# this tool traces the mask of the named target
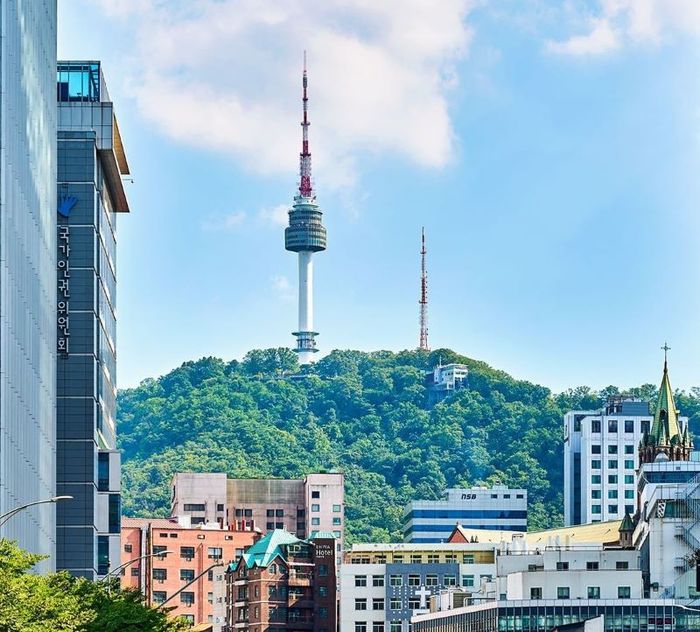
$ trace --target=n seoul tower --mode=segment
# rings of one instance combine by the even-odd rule
[[[309,124],[308,113],[306,54],[304,53],[302,84],[303,90],[302,149],[300,156],[300,180],[298,193],[294,198],[294,203],[289,212],[289,225],[285,230],[285,249],[298,254],[298,268],[299,272],[298,285],[299,294],[298,317],[298,330],[292,333],[296,338],[296,346],[294,350],[298,355],[301,364],[309,363],[317,351],[315,337],[319,333],[314,331],[313,320],[313,267],[312,254],[326,249],[327,241],[327,232],[322,223],[322,212],[317,205],[311,178],[311,155],[309,150],[308,131]]]

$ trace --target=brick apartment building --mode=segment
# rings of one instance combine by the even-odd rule
[[[344,476],[340,473],[311,473],[303,479],[228,479],[224,473],[178,473],[172,479],[171,516],[189,516],[192,524],[217,523],[223,527],[238,531],[251,531],[258,529],[264,533],[277,529],[283,529],[303,539],[315,531],[332,533],[336,540],[336,550],[338,554],[343,550],[344,538]]]
[[[248,549],[239,560],[229,565],[226,574],[226,619],[223,632],[337,632],[337,620],[336,542],[332,533],[314,532],[307,541],[283,530],[273,530]]]
[[[134,561],[122,571],[121,583],[123,587],[138,588],[145,596],[147,603],[157,605],[175,595],[166,607],[174,607],[173,613],[183,617],[194,623],[212,623],[214,632],[221,631],[225,615],[225,585],[224,578],[226,565],[238,559],[260,534],[250,531],[237,532],[223,529],[216,525],[190,525],[189,519],[133,518],[123,518],[121,533],[121,564]],[[176,595],[178,590],[202,573],[202,577]],[[172,551],[167,556],[144,557],[162,551]]]

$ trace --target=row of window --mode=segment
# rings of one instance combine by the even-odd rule
[[[617,593],[618,595],[618,599],[629,599],[631,596],[631,587],[627,586],[618,586]],[[600,586],[589,586],[587,589],[587,598],[592,599],[600,599]],[[570,587],[557,587],[557,599],[570,599]],[[534,600],[539,600],[543,599],[542,587],[531,587],[530,592],[530,598]]]
[[[183,591],[179,594],[180,603],[184,606],[192,606],[195,602],[195,596],[194,592]],[[153,591],[152,596],[154,604],[161,604],[167,600],[167,591]],[[213,593],[209,592],[208,595],[208,599],[209,603],[213,603]]]
[[[635,432],[635,420],[624,420],[624,433],[631,434]],[[591,433],[601,433],[601,420],[597,419],[593,419],[591,422]],[[618,433],[618,420],[613,419],[608,421],[608,433]],[[641,424],[640,428],[642,433],[648,433],[650,426],[650,420],[641,420]],[[581,431],[581,420],[574,419],[574,431]]]
[[[616,504],[608,504],[608,513],[613,514],[619,514],[619,506]],[[591,514],[601,514],[602,510],[602,506],[599,504],[595,504],[591,506]],[[635,514],[635,507],[631,504],[628,504],[623,507],[625,512],[631,515]]]
[[[427,559],[427,564],[450,563],[458,563],[458,555],[450,553],[444,554],[431,553],[426,555],[418,554],[411,554],[405,558],[403,554],[393,554],[392,563],[399,564],[406,562],[413,564],[422,564]],[[355,556],[350,558],[350,564],[368,564],[372,563],[379,564],[383,564],[387,563],[387,557],[384,555],[377,555],[371,558],[368,556]],[[461,558],[463,564],[475,564],[475,554],[468,554],[464,553]]]
[[[624,499],[635,499],[635,490],[629,489],[624,491]],[[598,490],[591,490],[591,498],[595,500],[602,498],[602,492],[599,488]],[[619,493],[617,489],[608,490],[608,499],[617,499]]]
[[[634,444],[624,444],[624,454],[631,455],[635,454],[635,448]],[[591,454],[601,454],[601,444],[591,444]],[[618,454],[618,444],[609,444],[608,447],[608,454]]]
[[[599,570],[599,561],[586,561],[586,570]],[[625,570],[629,569],[629,561],[616,561],[616,570]],[[569,570],[569,561],[560,561],[556,563],[556,570]]]
[[[371,632],[385,632],[385,623],[382,621],[372,622],[372,628]],[[354,626],[354,632],[368,632],[367,622],[361,622],[357,621]],[[398,620],[390,622],[390,632],[401,632],[402,628],[402,622]]]
[[[159,535],[160,538],[172,538],[174,539],[179,537],[177,532],[160,532]],[[197,534],[197,539],[202,539],[200,540],[206,539],[206,535],[202,533]],[[200,523],[205,519],[192,519],[192,523]],[[233,535],[225,535],[224,538],[226,540],[233,540]]]
[[[618,469],[618,459],[608,459],[608,469]],[[635,470],[635,465],[634,460],[624,460],[624,468],[626,469]],[[595,459],[591,461],[591,469],[595,470],[597,469],[601,469],[601,460]]]
[[[220,560],[223,556],[223,549],[220,547],[207,547],[207,558],[214,560]],[[191,561],[195,555],[195,547],[183,546],[180,549],[180,558]],[[158,556],[161,559],[165,559],[165,555],[158,555],[163,554],[169,549],[163,545],[153,545],[153,554]],[[243,555],[243,549],[236,549],[237,556]],[[125,545],[125,551],[127,546],[132,546],[130,545]]]
[[[463,587],[473,587],[475,584],[475,576],[472,574],[461,575]],[[354,576],[355,587],[366,587],[368,584],[368,576],[363,575]],[[372,575],[372,587],[385,587],[385,579],[383,575]],[[407,579],[407,586],[420,586],[420,575],[410,574]],[[444,575],[443,580],[443,586],[456,586],[456,576],[452,575]],[[402,586],[402,576],[396,575],[390,575],[390,586]],[[427,575],[425,585],[437,585],[437,575]]]
[[[600,474],[591,474],[591,484],[598,485],[602,483],[602,478]],[[606,477],[609,484],[618,484],[619,478],[617,474],[610,474]],[[634,475],[624,475],[624,484],[634,484]]]

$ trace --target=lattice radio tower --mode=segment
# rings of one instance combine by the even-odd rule
[[[425,231],[423,226],[421,236],[421,290],[419,304],[420,309],[419,316],[420,329],[419,344],[419,349],[429,351],[428,338],[428,306],[427,283],[426,255],[425,238]]]

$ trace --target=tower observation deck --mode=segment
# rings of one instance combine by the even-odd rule
[[[322,223],[322,213],[317,204],[311,178],[311,156],[309,148],[308,133],[309,122],[308,118],[307,75],[305,58],[302,83],[303,89],[302,149],[300,155],[300,181],[298,193],[294,198],[294,203],[289,212],[289,225],[285,230],[285,249],[298,254],[299,276],[298,282],[299,296],[298,330],[292,333],[296,338],[296,351],[302,364],[310,362],[317,349],[315,339],[318,333],[313,330],[313,254],[325,250],[327,245],[327,232]]]

